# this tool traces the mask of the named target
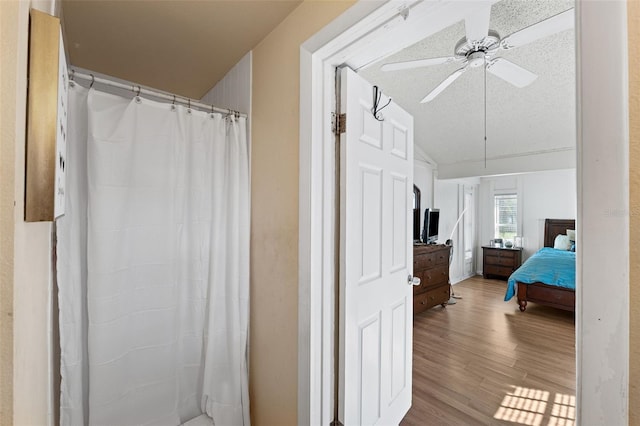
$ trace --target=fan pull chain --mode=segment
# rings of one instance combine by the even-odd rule
[[[487,92],[486,87],[487,83],[486,76],[486,56],[484,60],[485,63],[483,68],[484,74],[484,168],[487,169]]]

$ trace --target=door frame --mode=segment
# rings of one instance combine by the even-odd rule
[[[627,424],[629,382],[629,217],[628,64],[626,2],[622,0],[604,1],[576,0],[576,89],[577,129],[576,152],[577,184],[577,233],[576,348],[576,401],[577,425],[584,419],[598,419],[605,424]],[[409,26],[401,18],[403,9],[410,8],[410,14],[419,9],[429,9],[432,18],[449,12],[447,8],[463,3],[456,0],[428,1],[379,1],[361,0],[303,44],[300,50],[299,302],[298,317],[298,424],[328,425],[334,419],[335,291],[337,272],[336,186],[335,141],[331,126],[331,115],[335,106],[335,69],[375,40],[376,49],[381,49],[380,36]],[[602,298],[603,282],[607,285],[607,298]]]
[[[479,184],[470,184],[464,183],[462,186],[461,207],[462,211],[469,208],[469,214],[466,214],[462,217],[461,222],[458,226],[463,230],[463,237],[461,242],[462,262],[462,276],[466,279],[471,277],[476,274],[477,253],[478,239],[477,224],[478,220],[477,197],[477,193],[479,188]],[[473,227],[471,234],[472,243],[471,250],[471,272],[469,276],[466,271],[466,252],[465,239],[467,238],[465,224],[471,218]],[[471,194],[471,205],[465,207],[466,194]]]

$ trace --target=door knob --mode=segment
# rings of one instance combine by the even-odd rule
[[[408,278],[408,283],[411,285],[415,286],[419,286],[421,282],[421,281],[419,277],[414,277],[411,275],[409,275]]]

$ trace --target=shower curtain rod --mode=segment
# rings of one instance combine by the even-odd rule
[[[72,69],[69,72],[69,81],[74,81],[75,78],[83,79],[91,82],[90,87],[95,83],[99,83],[105,85],[122,89],[133,92],[138,96],[142,94],[148,95],[188,106],[192,108],[194,107],[204,111],[216,112],[224,114],[233,114],[238,117],[247,117],[247,115],[238,111],[216,107],[215,106],[194,101],[188,98],[150,89],[144,88],[139,85],[122,83],[95,76],[91,74],[82,73]]]

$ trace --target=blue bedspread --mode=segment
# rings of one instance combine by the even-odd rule
[[[559,250],[547,247],[543,247],[531,257],[509,277],[507,291],[504,300],[508,301],[515,295],[516,281],[528,284],[537,282],[576,290],[575,289],[575,279],[576,275],[575,266],[575,252]]]

